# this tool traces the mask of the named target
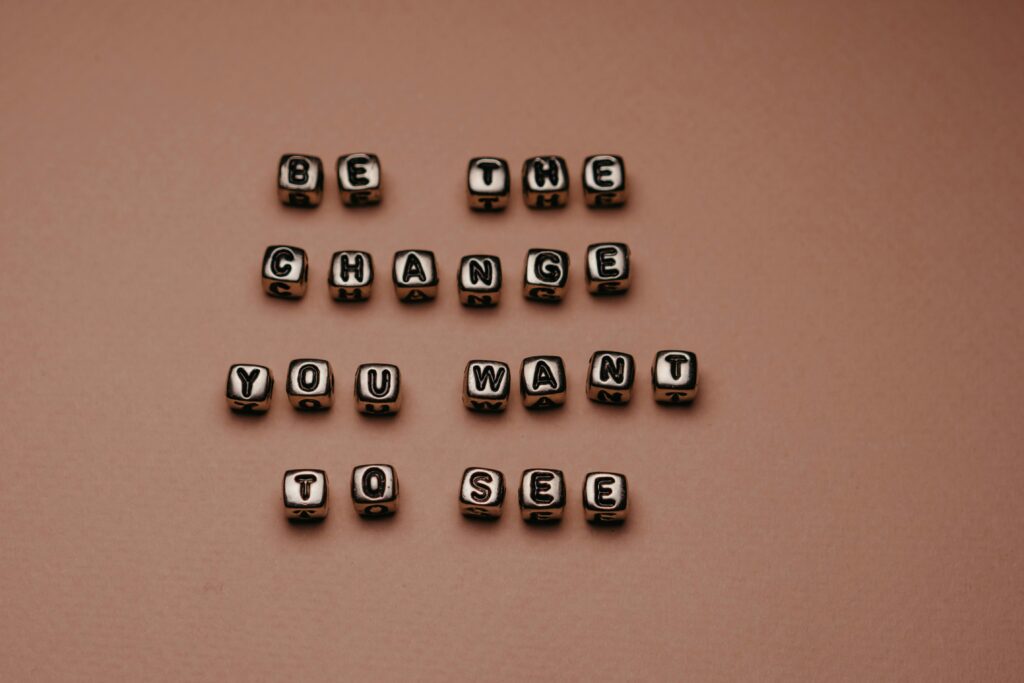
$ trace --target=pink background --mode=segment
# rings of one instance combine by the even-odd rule
[[[0,270],[5,276],[0,318],[0,677],[7,681],[88,680],[1020,680],[1024,675],[1024,422],[1021,418],[1024,176],[1024,5],[1011,2],[812,2],[338,3],[5,3],[0,16]],[[463,521],[454,502],[463,468],[497,466],[513,479],[527,466],[565,469],[570,509],[561,527],[539,531],[518,521],[514,503],[496,526]],[[566,358],[570,398],[562,411],[530,415],[518,403],[497,419],[469,414],[458,399],[462,369],[471,357],[519,360],[543,352]],[[527,212],[518,194],[504,216],[473,216],[464,205],[465,162],[479,154],[505,156],[516,170],[528,154],[563,154],[570,164],[573,197],[564,212]],[[360,150],[381,155],[386,197],[379,209],[344,210],[329,176],[323,206],[309,213],[282,208],[274,193],[275,162],[284,151],[335,157]],[[702,363],[702,396],[690,410],[661,409],[651,401],[647,370],[657,348],[692,348]],[[402,482],[402,511],[388,523],[361,523],[346,499],[350,468],[376,460],[394,464]],[[587,357],[598,347],[632,352],[639,361],[637,399],[622,411],[594,405],[583,396]],[[405,406],[395,421],[366,421],[351,408],[351,377],[360,361],[396,362],[404,373]],[[280,510],[281,474],[296,466],[327,469],[336,507],[321,527],[290,528]],[[600,301],[585,294],[581,267],[587,243],[620,239],[632,247],[636,281],[627,298]],[[340,403],[325,416],[297,414],[282,392],[287,361],[309,355],[333,362]],[[620,531],[585,525],[578,496],[585,472],[607,468],[629,476],[633,517]],[[269,243],[302,245],[311,255],[311,292],[298,304],[271,300],[259,290],[259,258]],[[625,211],[596,213],[583,208],[578,170],[587,153],[623,154],[634,194]],[[517,288],[528,247],[565,248],[574,259],[567,301],[555,308],[526,303]],[[400,306],[385,274],[393,251],[432,248],[439,257],[442,293],[432,305]],[[262,421],[232,417],[222,395],[229,363],[268,363],[279,379],[274,408]],[[490,313],[462,309],[453,285],[459,256],[494,252],[506,265],[505,301]],[[324,281],[331,252],[345,248],[370,250],[381,275],[366,306],[332,304]]]

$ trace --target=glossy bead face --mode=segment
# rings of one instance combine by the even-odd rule
[[[610,404],[626,404],[631,398],[635,375],[635,365],[633,357],[629,354],[611,351],[597,351],[591,356],[589,365],[587,385],[587,396],[593,401]]]
[[[323,179],[322,163],[318,156],[292,154],[282,156],[279,163],[278,182],[278,197],[285,205],[303,208],[310,208],[319,205],[322,199]]]
[[[381,169],[379,160],[376,155],[367,153],[358,153],[340,156],[337,162],[337,173],[339,189],[343,203],[348,206],[361,206],[379,203],[382,195],[381,186]]]
[[[357,512],[364,517],[379,517],[393,514],[397,511],[399,489],[397,477],[393,467],[385,464],[376,464],[359,466],[353,469],[352,486],[352,494],[353,504]]]
[[[628,195],[626,185],[626,177],[622,157],[615,155],[595,155],[586,157],[583,168],[583,186],[585,199],[588,206],[595,208],[619,206],[626,202]]]
[[[459,504],[462,514],[467,517],[483,519],[495,519],[500,517],[505,496],[505,487],[503,474],[497,470],[481,468],[469,468],[464,471],[460,492]]]
[[[520,389],[524,406],[530,409],[546,409],[564,405],[566,398],[566,380],[563,361],[559,356],[533,356],[523,360],[521,368]]]
[[[267,247],[263,258],[262,275],[262,284],[265,292],[270,296],[289,299],[302,297],[306,291],[308,272],[308,263],[305,251],[297,247],[278,245]]]
[[[565,485],[563,471],[550,469],[529,469],[523,472],[519,493],[519,500],[522,518],[528,522],[558,522],[562,517],[565,505]]]
[[[697,358],[694,352],[679,350],[667,350],[657,352],[652,367],[652,380],[655,398],[658,402],[667,403],[682,403],[691,401],[696,397],[698,389],[698,373]]]
[[[502,411],[506,408],[509,399],[511,382],[509,366],[505,362],[482,360],[473,360],[468,363],[464,374],[463,391],[463,403],[468,409],[480,412],[497,412]]]
[[[340,251],[333,254],[328,278],[328,286],[333,298],[338,301],[365,301],[370,297],[374,276],[372,256],[368,253],[361,251]]]
[[[484,255],[471,255],[462,258],[458,276],[458,287],[461,304],[471,307],[487,307],[497,305],[500,300],[502,281],[501,263],[499,257]]]
[[[269,368],[261,365],[236,364],[230,366],[227,379],[226,396],[229,407],[236,412],[245,413],[259,413],[266,412],[270,407],[274,382],[272,374]]]
[[[569,263],[569,257],[566,252],[552,249],[530,249],[527,254],[525,266],[523,291],[526,298],[537,301],[554,303],[562,300],[565,294],[568,279]]]
[[[468,204],[471,209],[478,211],[499,211],[504,209],[508,203],[510,191],[510,176],[507,162],[503,159],[495,157],[478,157],[470,160],[468,170]]]
[[[283,499],[285,516],[289,519],[295,521],[321,519],[328,515],[328,483],[326,473],[321,470],[289,470],[285,472],[283,483]]]
[[[296,409],[311,411],[329,409],[333,405],[334,379],[330,364],[326,360],[312,359],[297,359],[290,363],[286,388],[290,402]]]
[[[363,364],[357,368],[355,383],[355,394],[357,410],[365,414],[374,415],[394,415],[400,410],[401,402],[400,374],[398,366],[387,364]]]
[[[628,495],[627,484],[625,476],[620,474],[607,472],[594,472],[586,475],[583,490],[583,502],[584,514],[587,521],[596,524],[616,524],[625,521],[628,511]]]
[[[406,250],[395,253],[393,268],[393,277],[396,293],[400,301],[407,303],[412,303],[435,299],[437,294],[438,276],[433,252],[425,250]]]
[[[528,207],[541,209],[546,208],[556,208],[565,206],[568,200],[569,182],[567,167],[564,158],[557,156],[540,156],[527,159],[523,164],[522,177],[524,200]]]
[[[629,288],[631,283],[630,260],[630,251],[627,245],[620,243],[600,243],[590,245],[587,250],[587,258],[586,279],[589,293],[597,295],[611,295],[625,293]]]

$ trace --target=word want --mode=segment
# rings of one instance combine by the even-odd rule
[[[599,403],[621,405],[631,401],[635,374],[635,361],[631,354],[612,351],[597,351],[590,357],[586,388],[587,398]],[[480,412],[501,412],[507,407],[511,392],[511,372],[508,363],[491,360],[470,360],[466,367],[462,385],[462,401],[466,408]],[[563,360],[558,356],[532,356],[522,360],[519,375],[519,386],[523,405],[529,409],[555,408],[564,404],[567,397],[567,383]],[[402,403],[400,370],[396,365],[373,363],[359,365],[355,374],[354,395],[357,412],[369,415],[393,415],[399,412]],[[661,403],[683,403],[692,401],[698,393],[697,357],[692,351],[664,350],[656,353],[651,368],[654,399]],[[296,359],[289,364],[286,392],[293,407],[298,410],[315,411],[330,409],[334,402],[334,374],[329,362],[321,359]],[[229,367],[226,389],[227,404],[233,411],[244,413],[261,413],[270,410],[274,381],[271,370],[264,365],[236,364]]]
[[[553,523],[561,520],[566,504],[565,478],[562,471],[555,469],[527,469],[522,474],[519,490],[519,503],[522,520],[532,523]],[[395,467],[385,464],[355,466],[352,474],[351,491],[353,505],[359,516],[372,518],[393,515],[398,511],[399,485]],[[286,518],[292,521],[320,520],[327,517],[329,509],[328,482],[326,471],[314,469],[286,470],[283,482],[283,504]],[[609,472],[591,472],[584,477],[582,497],[585,520],[597,524],[620,524],[626,520],[629,506],[627,481],[625,475]],[[476,519],[496,519],[501,517],[505,496],[505,477],[499,470],[471,466],[463,473],[458,500],[459,508],[464,516]]]
[[[564,207],[569,200],[569,176],[565,159],[558,155],[530,157],[522,165],[522,189],[524,201],[528,207],[539,209]],[[318,156],[300,154],[285,154],[278,163],[278,197],[285,205],[302,208],[318,207],[323,197],[323,164]],[[470,160],[467,175],[468,206],[473,210],[487,212],[503,211],[508,205],[511,185],[508,162],[498,157],[477,157]],[[358,153],[339,156],[337,162],[337,182],[344,206],[367,206],[380,203],[382,195],[382,178],[380,161],[375,154]],[[617,155],[602,154],[585,157],[582,173],[582,187],[587,206],[594,208],[622,206],[628,198],[623,158]]]

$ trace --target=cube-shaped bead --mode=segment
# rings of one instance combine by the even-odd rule
[[[354,507],[359,514],[365,517],[379,517],[386,516],[396,513],[398,506],[399,484],[394,468],[385,464],[374,464],[354,467],[352,481],[352,497]]]
[[[438,277],[434,255],[432,251],[424,250],[405,250],[396,252],[393,264],[393,280],[396,293],[400,301],[408,303],[413,303],[434,299],[437,294]]]
[[[505,362],[484,360],[473,360],[468,363],[464,374],[463,391],[463,403],[468,409],[480,412],[499,412],[505,409],[509,399],[511,382],[509,366]]]
[[[361,251],[338,251],[333,254],[328,279],[328,286],[331,294],[335,300],[353,302],[366,300],[370,297],[374,276],[372,257],[369,253]]]
[[[635,375],[635,365],[633,357],[627,353],[608,351],[597,351],[590,357],[587,385],[587,396],[593,401],[610,404],[624,404],[630,402]]]
[[[289,299],[302,297],[306,293],[308,274],[308,260],[304,250],[297,247],[281,245],[273,245],[266,248],[263,259],[262,276],[263,289],[270,296]]]
[[[596,155],[585,158],[582,175],[584,195],[587,205],[594,208],[620,206],[625,203],[628,197],[626,182],[626,176],[622,157],[615,155]]]
[[[285,516],[290,520],[297,521],[321,519],[328,515],[328,482],[326,474],[323,470],[306,469],[302,470],[297,469],[285,471],[283,482],[283,497]]]
[[[471,209],[478,211],[501,211],[508,205],[510,190],[510,176],[507,162],[503,159],[495,157],[478,157],[470,160],[468,170],[468,204]]]
[[[569,262],[569,257],[566,252],[552,249],[530,249],[527,254],[524,275],[523,293],[526,298],[538,301],[552,303],[561,301],[564,297],[568,280]]]
[[[569,190],[569,178],[565,160],[559,156],[536,156],[528,159],[524,162],[522,172],[522,180],[524,200],[527,206],[531,208],[556,208],[566,206]]]
[[[334,379],[332,370],[328,361],[317,359],[296,359],[290,363],[286,387],[286,391],[293,407],[299,410],[314,411],[328,409],[333,405],[334,385]]]
[[[528,469],[523,472],[519,493],[519,501],[522,518],[528,522],[558,522],[562,517],[566,502],[566,492],[563,471],[552,469]]]
[[[401,402],[400,370],[396,365],[384,364],[362,364],[357,368],[355,383],[355,396],[357,410],[362,413],[372,415],[394,415],[400,410]]]
[[[625,476],[617,473],[603,472],[593,472],[586,475],[583,488],[583,507],[586,520],[595,524],[615,524],[624,522],[628,513],[628,497],[627,482]]]
[[[318,157],[310,155],[286,154],[280,158],[278,176],[278,197],[285,205],[303,208],[310,208],[320,205],[323,191],[323,175],[322,162]]]
[[[235,364],[230,366],[227,378],[226,395],[228,405],[234,411],[242,413],[259,413],[266,412],[270,408],[274,382],[273,376],[269,368],[261,365],[243,364]]]
[[[652,367],[652,382],[656,401],[663,403],[683,403],[691,401],[696,397],[698,389],[698,368],[696,354],[690,351],[676,350],[664,350],[657,352]]]
[[[500,300],[502,284],[502,273],[500,260],[497,256],[479,255],[471,255],[462,257],[458,278],[458,288],[461,304],[471,307],[488,307],[497,305]]]
[[[483,519],[495,519],[501,517],[505,493],[505,486],[503,474],[497,470],[471,467],[465,470],[462,480],[460,492],[459,503],[462,514],[468,517]]]
[[[562,358],[558,356],[533,356],[524,359],[521,366],[520,389],[524,406],[530,409],[546,409],[560,406],[565,403],[567,393],[565,372]]]
[[[589,293],[597,295],[608,295],[625,293],[629,288],[631,283],[630,260],[630,251],[628,245],[621,243],[597,243],[589,246],[587,250],[587,257],[586,280]]]
[[[363,153],[356,153],[341,156],[337,161],[337,178],[343,204],[347,206],[362,206],[376,204],[381,201],[382,191],[381,166],[378,158],[375,154]]]

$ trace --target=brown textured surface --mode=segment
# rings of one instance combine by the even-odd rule
[[[289,680],[414,679],[991,680],[1024,677],[1022,384],[1024,13],[1018,3],[807,3],[569,3],[359,4],[271,10],[237,6],[5,3],[0,22],[2,355],[0,454],[0,678],[7,680]],[[531,530],[511,514],[492,527],[461,520],[454,503],[460,471],[468,465],[497,466],[513,478],[526,466],[562,467],[569,477],[570,511],[559,529]],[[562,412],[479,418],[461,408],[458,391],[465,360],[488,356],[513,363],[538,352],[565,356],[571,400]],[[574,175],[571,207],[559,213],[529,213],[518,198],[504,216],[472,216],[463,205],[464,163],[473,154],[502,154],[514,165],[534,153],[564,154]],[[279,206],[273,188],[275,160],[286,150],[334,157],[362,149],[381,155],[386,202],[378,210],[344,211],[330,179],[322,207],[306,214]],[[366,248],[383,271],[396,248],[434,248],[445,287],[433,305],[399,306],[385,276],[368,306],[330,303],[323,278],[333,249]],[[661,410],[651,402],[646,370],[655,349],[674,345],[700,353],[703,395],[691,410]],[[582,396],[586,357],[600,346],[634,352],[641,365],[638,397],[627,410],[601,409]],[[347,503],[346,478],[356,463],[391,461],[402,479],[403,510],[389,523],[360,523]],[[288,467],[325,467],[333,483],[335,509],[323,527],[291,529],[280,515],[280,475]],[[347,395],[357,362],[395,361],[405,373],[405,407],[395,422],[360,420]],[[632,521],[618,532],[587,528],[578,505],[583,473],[602,467],[627,473],[634,498]],[[628,298],[602,302],[585,295],[580,267],[586,243],[618,239],[632,245],[637,283]],[[334,363],[342,399],[329,415],[302,416],[286,405],[282,379],[289,358],[320,355]],[[568,300],[560,308],[527,304],[515,288],[529,246],[565,248],[575,259]],[[584,154],[622,153],[634,192],[626,211],[597,214],[584,209],[577,181]],[[223,377],[231,361],[266,362],[279,377],[275,407],[264,420],[235,419],[224,407]],[[298,305],[271,300],[259,291],[258,261],[266,244],[302,245],[311,253],[311,291]],[[492,313],[463,310],[453,288],[458,256],[495,252],[507,267],[506,301]]]

